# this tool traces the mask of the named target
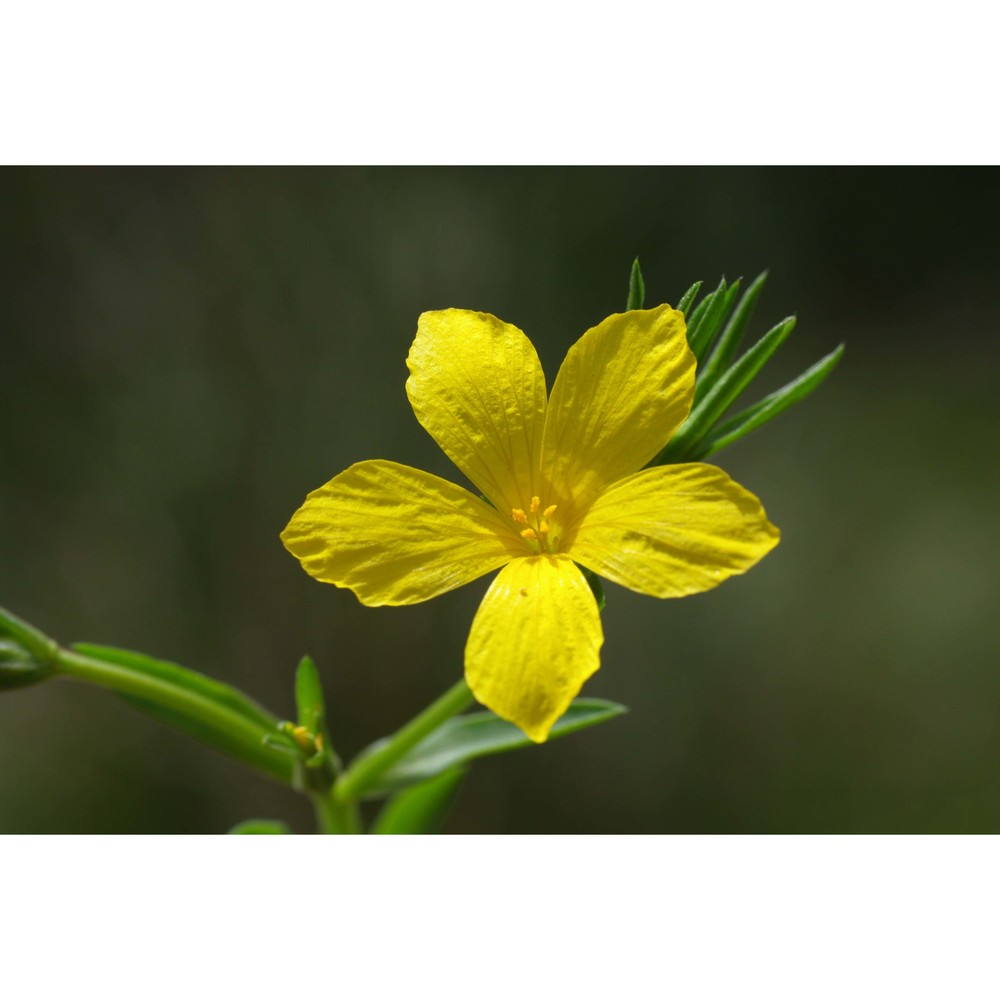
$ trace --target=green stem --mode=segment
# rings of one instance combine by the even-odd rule
[[[359,811],[355,803],[339,802],[331,792],[326,794],[318,794],[311,796],[316,815],[318,833],[323,834],[357,834],[362,832]]]
[[[334,785],[334,797],[341,803],[357,802],[379,777],[410,750],[446,721],[472,704],[475,699],[463,678],[384,743],[379,749],[353,763]]]
[[[152,675],[136,671],[126,666],[95,659],[71,650],[55,647],[54,664],[58,674],[106,688],[122,694],[146,700],[202,725],[220,735],[241,759],[288,783],[292,781],[293,761],[290,756],[263,743],[263,737],[273,732],[237,711],[197,692]]]

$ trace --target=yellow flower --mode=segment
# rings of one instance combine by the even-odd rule
[[[665,306],[613,315],[585,333],[568,352],[548,398],[544,375],[534,347],[521,330],[488,314],[453,309],[422,314],[408,360],[407,392],[417,419],[489,503],[458,486],[415,468],[380,460],[357,463],[309,495],[281,535],[286,547],[315,579],[352,590],[366,606],[401,605],[425,601],[500,568],[474,618],[465,653],[465,675],[475,698],[540,743],[598,665],[603,636],[597,603],[577,563],[618,584],[655,597],[678,597],[706,590],[751,567],[777,543],[779,535],[756,498],[715,467],[697,462],[643,469],[688,417],[696,370],[681,313]]]

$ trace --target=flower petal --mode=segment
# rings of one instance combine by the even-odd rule
[[[411,374],[405,386],[417,419],[458,467],[506,516],[512,508],[523,508],[534,494],[546,402],[545,378],[534,347],[521,330],[487,314],[455,309],[422,313],[407,362]]]
[[[413,604],[447,592],[495,569],[524,551],[522,541],[489,505],[462,488],[423,471],[382,460],[357,463],[309,495],[281,534],[282,542],[308,573],[320,581],[351,589],[368,606]]]
[[[641,468],[658,453],[687,416],[691,406],[695,375],[695,359],[687,344],[684,314],[664,305],[650,310],[638,310],[612,315],[587,332],[569,349],[552,389],[543,436],[542,463],[549,485],[546,497],[557,503],[575,502],[577,508],[584,506],[609,484]]]
[[[476,698],[499,716],[519,726],[534,742],[544,742],[553,724],[564,713],[586,679],[598,669],[603,635],[597,603],[579,568],[565,556],[540,555],[515,559],[496,576],[483,600],[473,622],[465,653],[465,676]]]
[[[711,589],[729,577],[747,571],[779,542],[779,530],[769,522],[760,501],[718,468],[700,462],[647,469],[618,482],[599,497],[583,519],[568,549],[570,556],[599,575],[634,590],[657,597],[679,597]]]

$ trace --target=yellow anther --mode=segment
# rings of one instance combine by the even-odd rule
[[[321,734],[317,734],[315,738],[315,742],[316,750],[321,752],[324,748],[324,744],[323,739]]]
[[[315,749],[315,743],[314,739],[305,726],[300,726],[293,727],[292,734],[295,741],[303,750],[312,753]]]
[[[552,517],[557,508],[557,504],[552,504],[546,508],[543,512],[544,517],[548,518]]]
[[[543,518],[539,526],[539,533],[546,534],[549,530],[549,526],[548,521]]]
[[[531,513],[537,513],[541,502],[539,497],[535,496],[531,498],[530,509]]]
[[[527,517],[525,513],[522,509],[514,508],[516,509],[512,509],[512,518],[519,523],[523,524],[527,522]]]
[[[537,535],[535,531],[531,528],[527,528],[520,532],[520,533],[523,538],[529,541],[537,540]]]

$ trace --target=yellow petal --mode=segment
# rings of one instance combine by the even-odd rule
[[[650,310],[637,310],[611,316],[587,332],[569,350],[552,389],[543,437],[542,462],[549,486],[546,502],[564,503],[575,499],[577,511],[611,483],[641,468],[658,453],[687,416],[691,406],[695,374],[695,359],[687,344],[684,314],[664,305]],[[573,513],[561,507],[564,517]]]
[[[503,512],[526,507],[535,489],[546,401],[545,379],[535,349],[521,330],[487,314],[455,309],[422,313],[407,362],[411,373],[405,387],[417,419],[466,476]]]
[[[501,571],[491,585],[475,617],[466,648],[465,676],[476,698],[501,717],[517,725],[535,742],[544,742],[553,724],[566,710],[586,679],[598,669],[603,635],[595,598],[578,567],[565,556],[539,555],[516,559]]]
[[[412,604],[437,596],[490,572],[524,551],[523,543],[489,505],[462,488],[423,471],[388,461],[368,461],[356,464],[307,496],[304,505],[294,514],[280,538],[309,574],[321,581],[351,589],[363,603],[370,606]]]
[[[585,516],[568,550],[571,557],[601,576],[639,592],[659,597],[679,597],[711,589],[729,577],[747,571],[779,542],[779,530],[769,522],[759,500],[715,466],[695,463],[651,468],[624,479],[603,493]]]

